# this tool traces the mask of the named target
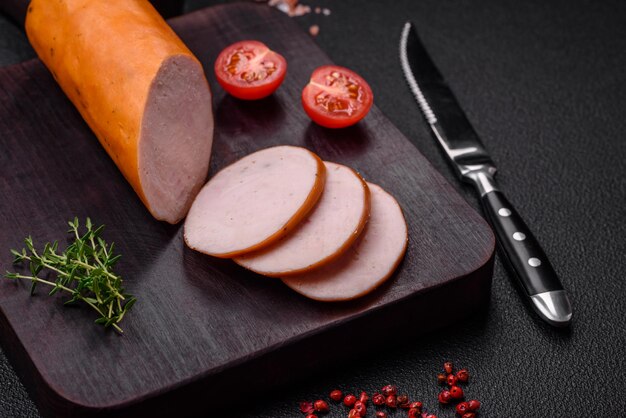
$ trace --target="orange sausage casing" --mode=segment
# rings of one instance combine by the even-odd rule
[[[206,179],[213,136],[213,120],[210,90],[200,63],[147,0],[31,0],[25,24],[27,35],[35,50],[145,205],[155,218],[177,224],[186,214],[193,199]]]

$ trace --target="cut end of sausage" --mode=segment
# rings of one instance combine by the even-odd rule
[[[194,199],[207,177],[213,138],[214,125],[210,90],[201,65],[189,55],[175,55],[164,61],[151,85],[142,121],[138,149],[139,178],[148,209],[156,219],[163,220],[173,224],[185,217]]]
[[[379,186],[367,182],[371,193],[371,208],[370,219],[364,230],[352,247],[336,260],[329,264],[313,271],[292,277],[283,279],[284,283],[297,292],[309,298],[326,302],[350,300],[365,295],[378,287],[392,275],[402,259],[407,247],[408,231],[404,216],[400,207],[396,200]]]
[[[350,168],[339,164],[325,162],[327,176],[323,194],[311,213],[289,234],[270,246],[257,252],[248,253],[233,260],[239,264],[257,273],[273,277],[283,277],[290,275],[299,274],[326,264],[338,257],[350,247],[361,233],[369,217],[370,209],[370,193],[367,185],[360,175]]]
[[[324,165],[317,155],[303,148],[291,146],[277,146],[252,153],[225,168],[215,175],[202,189],[193,203],[185,222],[184,234],[187,245],[191,248],[209,255],[224,258],[234,257],[252,251],[256,251],[273,243],[288,233],[309,213],[321,196],[324,187],[326,171]]]

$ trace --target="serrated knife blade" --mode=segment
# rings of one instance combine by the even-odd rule
[[[535,310],[546,322],[556,326],[566,326],[571,322],[572,310],[569,298],[545,253],[519,214],[498,188],[495,179],[496,167],[460,105],[422,43],[413,24],[409,21],[403,27],[400,40],[400,60],[403,72],[409,87],[433,135],[441,146],[457,175],[464,181],[474,185],[479,193],[484,211],[496,234],[501,253],[510,265]]]

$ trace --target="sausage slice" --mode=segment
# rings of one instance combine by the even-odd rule
[[[252,153],[220,171],[203,187],[192,205],[184,225],[184,235],[186,243],[191,248],[214,257],[229,258],[260,249],[271,244],[292,230],[312,209],[320,197],[324,187],[326,170],[324,165],[317,155],[303,148],[291,146],[277,146]]]
[[[200,63],[147,0],[104,1],[72,0],[32,0],[29,5],[25,26],[29,40],[37,53],[147,208],[156,219],[177,223],[185,216],[195,196],[206,180],[213,137],[213,120],[210,90]]]
[[[367,185],[360,175],[350,168],[339,164],[325,162],[327,176],[323,194],[313,210],[291,233],[265,249],[252,253],[248,253],[234,259],[234,261],[246,268],[261,274],[273,277],[282,277],[302,273],[328,263],[343,254],[355,241],[363,229],[369,217],[370,209],[370,193]]]
[[[379,186],[368,183],[371,193],[371,210],[370,219],[363,232],[352,247],[334,262],[313,271],[304,274],[283,279],[284,283],[297,292],[309,298],[321,301],[338,301],[354,299],[370,292],[382,284],[386,279],[390,277],[400,262],[407,248],[407,226],[401,209],[396,200]]]

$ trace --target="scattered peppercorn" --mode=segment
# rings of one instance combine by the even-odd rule
[[[457,414],[464,418],[476,418],[476,412],[482,404],[477,400],[461,401],[464,397],[464,390],[457,384],[469,382],[469,373],[467,369],[461,369],[454,374],[452,362],[444,362],[445,374],[440,372],[437,376],[438,383],[447,384],[451,388],[442,390],[438,395],[438,399],[441,404],[447,404],[454,400],[458,402],[455,408]],[[406,394],[398,395],[396,385],[386,385],[381,389],[381,393],[373,393],[371,400],[375,406],[386,406],[393,409],[399,407],[407,410],[408,418],[437,418],[435,414],[422,413],[423,407],[423,402],[411,402]],[[336,402],[343,401],[344,405],[350,408],[347,418],[364,418],[367,413],[367,402],[371,399],[366,391],[362,391],[358,397],[352,394],[343,395],[341,390],[336,389],[331,391],[329,395],[330,399]],[[320,399],[313,402],[304,401],[299,403],[300,411],[308,418],[319,418],[314,412],[324,414],[330,411],[329,404],[324,400]],[[375,418],[388,418],[388,413],[383,411],[375,411]]]
[[[354,406],[353,409],[357,411],[360,415],[358,416],[364,417],[366,414],[366,407],[364,403],[360,401],[357,401]]]
[[[310,402],[306,402],[304,401],[299,403],[300,411],[304,414],[309,414],[313,412],[314,410],[313,404]]]
[[[379,393],[374,393],[372,397],[372,403],[377,406],[381,406],[385,404],[385,396]]]
[[[408,410],[408,418],[421,418],[421,413],[418,409],[412,408]]]
[[[359,412],[354,409],[351,409],[348,414],[348,418],[361,418]]]
[[[451,393],[449,390],[443,390],[443,391],[439,393],[438,398],[439,402],[443,404],[446,404],[450,402],[452,398]]]
[[[469,403],[467,402],[462,402],[458,404],[457,404],[455,409],[456,409],[457,414],[462,415],[468,412],[470,412]]]
[[[330,408],[327,402],[323,400],[316,400],[313,405],[313,407],[316,412],[325,413],[329,412]]]
[[[479,409],[481,405],[481,403],[477,400],[471,400],[468,402],[469,410],[471,411],[475,411]]]
[[[423,403],[418,401],[419,402],[414,402],[410,403],[410,409],[418,409],[421,413],[421,411],[423,407]]]
[[[394,395],[394,397],[397,393],[397,387],[393,385],[385,385],[381,390],[382,394],[387,397],[391,395]]]
[[[464,395],[463,389],[458,386],[452,386],[450,389],[450,394],[453,399],[461,399],[465,396]]]
[[[343,402],[345,406],[350,407],[354,407],[352,406],[356,403],[357,399],[354,395],[350,394],[349,394],[345,396]]]
[[[339,390],[335,390],[331,391],[329,396],[331,400],[332,400],[336,402],[342,401],[341,400],[343,396],[342,392]]]
[[[456,378],[457,378],[459,382],[466,383],[468,382],[469,378],[469,373],[467,369],[460,369],[456,374]]]

